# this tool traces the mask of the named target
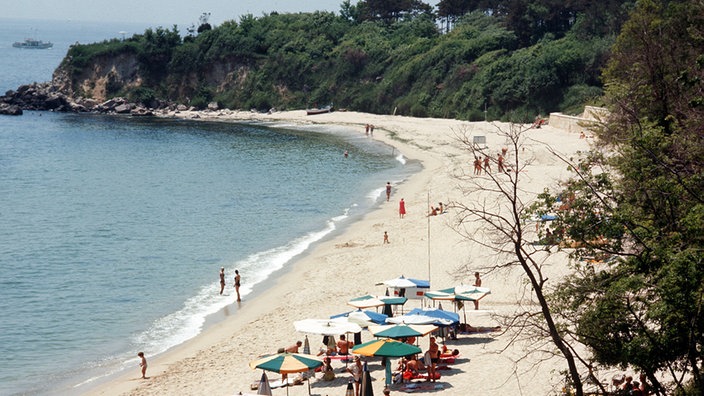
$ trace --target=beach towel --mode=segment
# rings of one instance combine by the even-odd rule
[[[420,392],[427,392],[437,390],[441,390],[445,388],[443,384],[435,383],[407,383],[409,384],[404,384],[396,390],[407,393]]]
[[[426,380],[430,378],[429,375],[430,374],[422,374],[418,373],[418,374],[413,375],[411,379],[413,380],[417,379],[421,379]],[[440,373],[436,372],[434,378],[436,380],[440,379],[441,377]]]

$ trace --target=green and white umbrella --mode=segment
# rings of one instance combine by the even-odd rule
[[[397,339],[411,337],[422,337],[438,329],[438,327],[434,325],[418,325],[396,324],[387,325],[369,326],[369,330],[375,337],[383,337]]]
[[[249,364],[252,369],[261,369],[275,372],[283,374],[300,373],[317,368],[323,365],[323,361],[316,357],[316,356],[286,352],[284,353],[271,355],[252,361]],[[309,392],[310,394],[310,383],[308,379]],[[288,393],[288,386],[287,388],[287,395]]]
[[[252,369],[261,369],[275,372],[283,374],[296,373],[304,372],[322,366],[324,362],[315,356],[287,352],[285,353],[271,355],[252,361],[249,364]]]
[[[357,345],[352,348],[352,353],[367,356],[394,357],[401,357],[416,354],[421,352],[421,348],[405,343],[391,339],[377,339]]]

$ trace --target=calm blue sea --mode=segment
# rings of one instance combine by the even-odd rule
[[[235,301],[231,285],[235,268],[243,274],[243,303],[265,289],[271,277],[286,271],[296,257],[306,252],[311,245],[334,234],[381,202],[381,193],[387,180],[397,184],[419,168],[417,164],[407,163],[393,149],[365,137],[362,132],[330,127],[287,128],[273,126],[33,112],[27,112],[21,117],[0,116],[0,357],[0,395],[27,394],[73,394],[128,366],[133,367],[137,350],[153,356],[198,334]],[[120,31],[141,32],[146,27],[68,22],[0,21],[0,90],[14,89],[25,82],[48,81],[71,43],[99,41],[118,36]],[[28,36],[32,28],[40,33],[36,37],[56,44],[52,50],[19,50],[10,45]],[[224,296],[219,296],[219,267],[226,268],[228,287]],[[346,149],[351,157],[341,156]]]

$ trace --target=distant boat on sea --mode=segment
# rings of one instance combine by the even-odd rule
[[[17,48],[30,49],[47,49],[53,47],[53,43],[49,42],[44,42],[40,40],[30,39],[32,38],[28,38],[21,42],[17,42],[13,43],[13,47]]]

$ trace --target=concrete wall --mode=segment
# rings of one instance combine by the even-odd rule
[[[580,116],[571,116],[560,113],[550,113],[549,120],[549,125],[553,127],[565,130],[572,133],[579,133],[583,132],[588,135],[590,127],[604,120],[608,115],[608,111],[604,108],[590,106],[586,106],[584,113]]]

